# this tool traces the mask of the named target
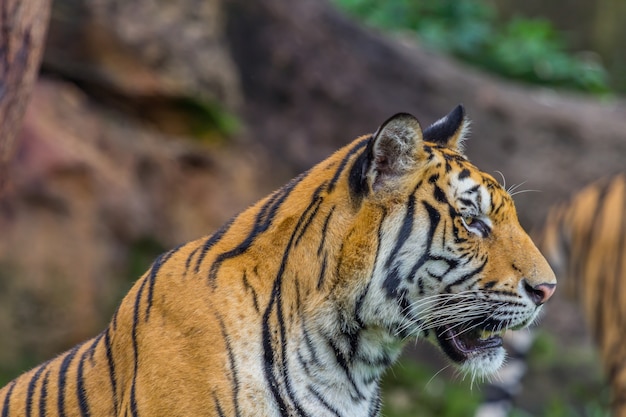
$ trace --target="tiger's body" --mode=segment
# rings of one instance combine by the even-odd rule
[[[379,378],[400,354],[405,339],[426,336],[464,370],[474,375],[492,374],[504,361],[500,331],[527,326],[554,290],[555,278],[547,263],[519,225],[511,198],[494,179],[471,165],[458,149],[468,125],[461,106],[423,132],[414,117],[402,113],[388,120],[374,135],[363,136],[231,220],[212,236],[187,243],[160,256],[124,298],[108,327],[98,336],[17,378],[0,391],[1,416],[378,416],[380,411]]]
[[[542,233],[538,241],[543,252],[559,277],[563,278],[567,295],[580,303],[599,350],[600,356],[612,393],[612,415],[616,417],[626,417],[626,209],[626,174],[622,173],[590,184],[575,194],[571,200],[550,210]]]

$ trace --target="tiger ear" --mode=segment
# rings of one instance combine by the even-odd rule
[[[417,153],[423,141],[421,126],[415,117],[406,113],[398,113],[382,124],[374,135],[371,144],[370,162],[367,177],[372,189],[376,190],[412,170],[417,166]]]
[[[463,141],[469,133],[470,120],[465,115],[464,107],[459,105],[447,115],[440,119],[424,130],[424,141],[431,142],[461,152],[463,148]]]

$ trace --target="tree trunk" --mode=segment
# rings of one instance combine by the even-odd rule
[[[16,143],[27,101],[36,78],[41,58],[50,9],[50,2],[46,0],[2,0],[0,4],[0,194],[7,182],[7,165],[13,156],[16,147]]]

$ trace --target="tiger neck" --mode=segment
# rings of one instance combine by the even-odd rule
[[[340,317],[326,317],[323,321],[319,318],[301,323],[301,332],[287,355],[292,365],[289,378],[295,396],[302,399],[300,405],[304,411],[314,410],[318,416],[324,415],[319,409],[328,409],[328,415],[357,416],[376,416],[380,409],[380,380],[383,374],[398,357],[401,351],[401,342],[382,328],[363,328],[347,329],[333,328],[327,324],[335,318],[339,323]]]
[[[290,327],[285,338],[285,355],[282,361],[271,359],[272,369],[266,370],[270,379],[279,382],[280,407],[293,408],[294,414],[304,414],[313,409],[313,415],[321,416],[319,409],[326,409],[329,415],[358,416],[378,415],[380,404],[379,386],[381,376],[398,357],[402,348],[402,340],[385,328],[362,316],[363,301],[369,298],[374,285],[371,281],[376,255],[371,249],[376,247],[378,230],[383,214],[379,207],[362,207],[358,214],[342,230],[339,224],[332,228],[333,234],[326,237],[325,244],[321,251],[306,250],[298,254],[298,248],[294,248],[294,254],[324,257],[323,263],[325,267],[303,271],[301,265],[290,264],[286,266],[287,274],[295,278],[283,281],[282,291],[296,293],[297,305],[289,305],[289,297],[283,300],[282,311],[298,311],[298,324]],[[288,371],[278,368],[282,363],[285,367]],[[331,217],[329,229],[334,225]],[[316,284],[308,287],[307,282]]]

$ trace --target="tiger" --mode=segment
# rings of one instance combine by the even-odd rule
[[[599,355],[606,379],[611,389],[611,415],[615,417],[626,417],[626,314],[626,214],[626,173],[620,173],[595,181],[578,190],[567,200],[551,206],[542,226],[531,234],[562,284],[565,297],[580,306],[594,340],[599,349]],[[524,338],[515,346],[514,333],[506,337],[518,352],[517,357],[506,366],[512,367],[507,372],[487,389],[488,397],[476,413],[474,417],[487,417],[506,416],[512,405],[516,391],[520,389],[520,382],[525,373],[527,353],[534,339],[535,334],[523,332]]]
[[[610,177],[603,178],[588,185],[579,191],[566,203],[557,205],[549,211],[545,225],[538,239],[539,245],[556,274],[565,280],[565,295],[579,303],[598,350],[606,379],[611,389],[611,414],[616,417],[626,417],[626,188],[626,173],[620,173]]]
[[[380,378],[396,360],[407,340],[422,337],[431,341],[463,372],[476,376],[491,375],[503,364],[502,331],[529,326],[555,290],[556,279],[548,263],[520,225],[511,196],[491,177],[471,164],[461,149],[470,124],[461,105],[425,129],[408,113],[397,113],[382,124],[375,133],[360,137],[228,221],[212,235],[183,244],[160,255],[124,297],[104,332],[19,376],[0,391],[1,416],[379,416],[381,411]]]

